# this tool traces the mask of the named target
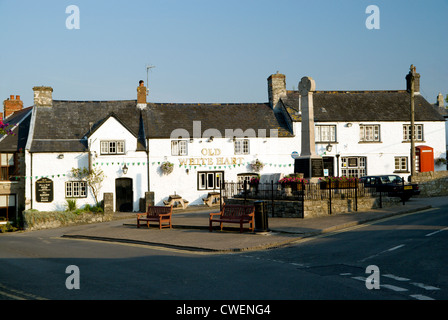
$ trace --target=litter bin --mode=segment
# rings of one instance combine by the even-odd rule
[[[255,204],[255,232],[267,232],[269,231],[268,226],[268,216],[266,208],[266,205],[264,201],[255,201],[254,206]]]

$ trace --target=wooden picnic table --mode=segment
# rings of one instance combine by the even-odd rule
[[[170,195],[167,201],[165,199],[164,202],[165,206],[173,206],[174,209],[181,209],[179,208],[185,209],[188,205],[189,203],[190,202],[185,199],[181,198],[183,197],[179,195]]]
[[[207,196],[207,198],[203,198],[204,204],[205,204],[210,207],[214,205],[219,205],[220,203],[220,193],[218,192],[209,192]]]

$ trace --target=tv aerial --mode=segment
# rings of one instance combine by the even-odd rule
[[[147,89],[146,90],[146,95],[150,94],[149,93],[149,73],[152,68],[155,68],[155,66],[151,65],[146,65],[147,80],[146,85]]]

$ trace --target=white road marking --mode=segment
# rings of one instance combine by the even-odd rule
[[[423,284],[424,283],[416,283],[415,282],[411,283],[411,284],[424,289],[427,290],[440,290],[440,288],[435,287]]]
[[[386,284],[381,284],[380,287],[383,287],[394,291],[401,292],[408,291],[408,289],[395,286]]]
[[[390,274],[386,274],[382,276],[386,277],[399,281],[409,281],[410,279],[397,276]]]
[[[396,246],[392,248],[385,250],[379,253],[368,257],[363,259],[364,260],[360,260],[360,262],[363,262],[367,260],[378,256],[384,253],[393,251],[403,247],[404,245],[405,247],[405,244],[401,244],[401,245]]]
[[[410,295],[410,297],[412,297],[418,300],[434,300],[434,299],[427,296],[422,295],[418,294],[414,294],[416,295]]]
[[[396,250],[406,245],[402,244],[400,245],[399,245],[395,247],[389,249],[384,252],[388,252]]]
[[[443,231],[448,230],[448,227],[446,228],[432,232],[433,233],[426,234],[427,237],[434,235]]]

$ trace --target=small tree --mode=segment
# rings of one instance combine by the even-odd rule
[[[105,177],[104,173],[101,169],[97,167],[90,170],[85,167],[81,169],[79,168],[72,168],[71,171],[72,176],[78,179],[85,180],[90,188],[95,199],[97,207],[99,203],[98,198],[101,187]]]

